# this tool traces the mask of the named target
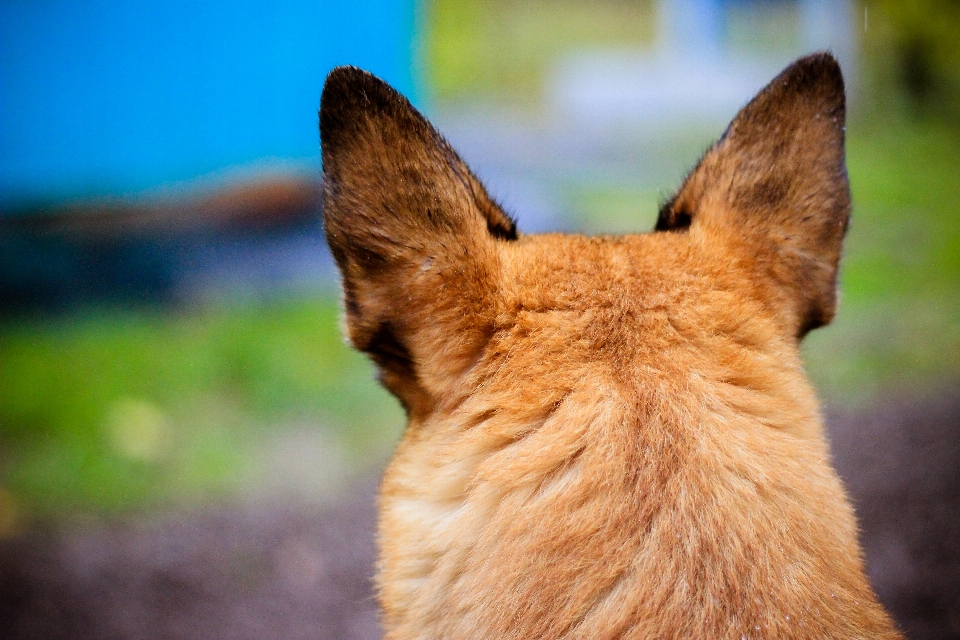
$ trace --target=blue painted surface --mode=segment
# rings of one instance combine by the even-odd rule
[[[213,0],[190,2],[183,0],[0,0],[0,206],[7,209],[32,202],[50,202],[67,197],[127,193],[266,159],[290,160],[320,166],[316,114],[324,75],[337,64],[353,64],[374,72],[414,99],[413,54],[415,0],[357,0],[350,2],[291,0]]]

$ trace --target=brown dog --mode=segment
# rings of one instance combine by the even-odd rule
[[[518,235],[514,224],[435,129],[400,95],[379,79],[355,68],[336,68],[325,82],[320,113],[327,237],[342,274],[349,339],[377,363],[385,385],[408,411],[409,425],[383,481],[380,506],[379,594],[388,638],[899,638],[865,578],[853,512],[829,461],[816,399],[802,369],[798,342],[809,330],[828,323],[835,313],[837,268],[851,204],[844,160],[844,88],[839,66],[829,54],[816,54],[789,66],[741,111],[662,211],[653,234],[593,238],[574,235]]]

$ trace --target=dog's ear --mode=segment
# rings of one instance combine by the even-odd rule
[[[320,128],[324,176],[323,207],[327,239],[342,275],[349,338],[357,348],[368,353],[380,367],[382,381],[412,414],[427,412],[449,381],[470,363],[491,335],[499,264],[497,243],[516,239],[515,223],[500,209],[449,145],[403,96],[374,76],[353,67],[339,67],[329,74],[321,97]]]
[[[751,262],[762,279],[773,284],[774,300],[789,327],[800,338],[810,330],[830,322],[835,312],[838,263],[850,213],[850,194],[844,155],[845,101],[843,79],[839,65],[829,53],[818,53],[799,60],[784,70],[737,115],[721,138],[703,157],[674,198],[662,207],[655,229],[662,231],[689,231],[712,241],[728,243],[734,260]]]

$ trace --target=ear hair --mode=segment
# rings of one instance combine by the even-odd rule
[[[496,243],[517,239],[516,225],[488,195],[482,184],[436,130],[404,97],[373,75],[352,67],[341,67],[330,73],[324,87],[319,115],[324,175],[323,207],[327,239],[342,275],[348,333],[355,347],[368,353],[380,367],[383,381],[412,414],[427,411],[452,376],[469,363],[489,337],[499,264]]]
[[[740,111],[718,142],[705,154],[674,197],[661,208],[655,228],[659,231],[699,230],[735,247],[742,257],[753,263],[759,277],[773,283],[788,302],[784,320],[799,337],[831,320],[836,308],[836,280],[841,248],[850,214],[850,194],[844,155],[845,95],[840,66],[829,53],[818,53],[801,59],[789,66]]]

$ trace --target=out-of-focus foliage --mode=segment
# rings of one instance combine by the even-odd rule
[[[186,311],[104,309],[33,322],[6,322],[0,331],[0,450],[5,454],[0,469],[0,502],[20,505],[37,514],[88,511],[109,512],[247,491],[278,486],[274,475],[299,464],[315,467],[305,481],[319,480],[316,487],[297,487],[299,493],[322,495],[327,490],[320,480],[335,486],[349,470],[380,461],[402,421],[397,405],[375,384],[370,363],[343,343],[338,328],[337,303],[333,297],[260,304],[222,304]]]
[[[960,124],[960,17],[960,3],[956,0],[868,0],[865,4],[863,44],[865,66],[874,84],[869,106],[888,109],[901,103],[915,115],[940,117]]]
[[[811,333],[804,343],[809,369],[823,395],[835,402],[870,401],[879,392],[895,390],[898,394],[923,393],[955,384],[960,376],[960,182],[956,177],[960,168],[960,133],[950,124],[938,121],[914,123],[889,118],[855,120],[848,128],[847,161],[855,205],[841,272],[841,301],[838,316],[829,327]]]
[[[854,197],[854,210],[842,272],[842,301],[837,319],[828,329],[812,333],[805,347],[811,372],[826,396],[836,400],[868,400],[881,390],[896,390],[900,395],[947,387],[960,379],[960,180],[960,21],[960,3],[955,0],[869,0],[862,5],[861,58],[864,82],[849,119],[847,163]]]
[[[602,45],[635,47],[639,43],[652,43],[655,33],[655,19],[652,0],[602,0],[591,2],[572,0],[435,0],[426,7],[425,53],[427,80],[435,99],[441,103],[457,98],[532,101],[541,95],[542,85],[550,64],[563,52]]]

